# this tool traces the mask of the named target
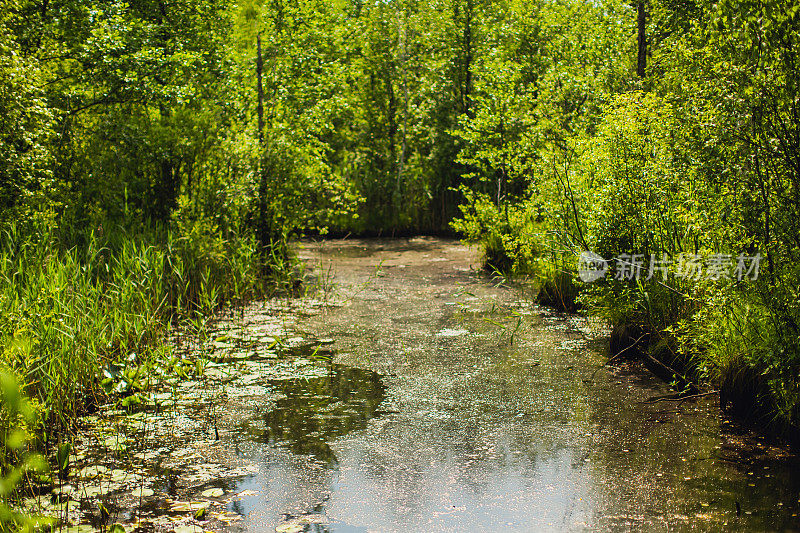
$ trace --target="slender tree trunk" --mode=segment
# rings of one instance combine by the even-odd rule
[[[505,128],[504,117],[501,116],[500,127],[500,147],[502,154],[501,170],[498,176],[496,198],[496,204],[499,208],[503,199],[503,195],[507,178],[506,173],[505,148]]]
[[[646,19],[645,0],[640,0],[637,5],[637,23],[638,35],[637,42],[638,46],[637,63],[637,75],[641,78],[645,77],[647,58],[646,27]]]
[[[404,108],[403,127],[401,153],[398,167],[396,188],[398,199],[400,194],[402,177],[404,170],[407,146],[407,132],[408,110],[408,95],[407,72],[407,58],[406,41],[407,21],[404,17],[398,36],[400,43],[403,82],[404,102]]]
[[[256,64],[257,84],[257,94],[258,100],[257,104],[258,122],[258,132],[259,142],[262,146],[264,142],[263,129],[264,131],[264,111],[263,104],[264,100],[263,79],[263,63],[261,41],[260,32],[257,36],[257,60]]]
[[[386,172],[387,175],[392,175],[390,174],[397,169],[391,166],[396,165],[397,161],[396,146],[396,137],[398,128],[397,121],[397,104],[391,72],[387,70],[385,82],[388,100],[387,116],[388,124],[388,135],[390,156],[389,163],[389,167]]]
[[[180,188],[179,180],[180,176],[178,166],[181,162],[173,154],[171,146],[170,148],[160,161],[158,182],[154,186],[154,202],[151,208],[156,219],[163,221],[168,220],[172,211],[177,205],[177,198]],[[170,118],[172,114],[171,109],[163,103],[159,103],[159,110],[161,117],[165,120]]]
[[[465,20],[463,32],[464,60],[464,101],[463,103],[464,113],[470,116],[471,107],[470,105],[472,82],[472,75],[471,71],[472,61],[472,28],[473,0],[467,0],[466,5]]]

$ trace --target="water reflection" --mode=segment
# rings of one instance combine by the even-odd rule
[[[335,438],[365,427],[367,421],[378,413],[378,408],[385,397],[385,388],[378,373],[337,364],[331,364],[329,374],[322,377],[275,380],[269,381],[271,388],[285,397],[276,401],[276,406],[258,418],[243,422],[240,431],[248,435],[249,440],[285,448],[293,453],[312,457],[321,462],[334,464],[338,461],[329,444]]]
[[[591,348],[568,317],[531,315],[501,323],[517,306],[516,295],[428,260],[451,253],[432,245],[426,250],[398,251],[403,265],[373,283],[374,263],[340,254],[340,279],[358,288],[353,302],[318,320],[316,334],[335,339],[339,361],[362,366],[366,361],[383,375],[333,364],[331,377],[271,383],[284,396],[270,412],[242,424],[243,438],[257,441],[252,454],[263,468],[236,488],[259,494],[242,501],[236,509],[244,516],[242,531],[274,531],[276,526],[308,518],[305,531],[601,531],[769,530],[798,528],[798,465],[796,459],[748,458],[719,419],[719,410],[711,398],[685,403],[647,403],[648,399],[668,393],[668,386],[635,367],[607,368],[603,354]]]

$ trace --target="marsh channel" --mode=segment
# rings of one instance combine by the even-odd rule
[[[174,378],[137,409],[112,409],[87,418],[69,482],[56,490],[72,507],[59,511],[85,531],[119,521],[126,530],[173,531],[365,532],[370,531],[763,531],[800,530],[800,462],[796,456],[722,417],[716,395],[680,401],[666,398],[674,391],[637,363],[607,365],[607,332],[584,317],[559,313],[534,305],[530,289],[493,279],[481,270],[477,252],[455,241],[433,238],[387,240],[333,240],[299,243],[298,252],[312,273],[307,297],[258,302],[220,314],[205,340],[175,339],[184,350],[197,350],[207,362],[201,377]]]

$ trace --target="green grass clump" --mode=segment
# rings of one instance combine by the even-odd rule
[[[531,270],[533,261],[540,254],[541,230],[533,215],[529,205],[496,205],[488,195],[474,192],[464,188],[462,191],[467,200],[465,204],[461,205],[462,217],[452,221],[451,227],[464,236],[465,242],[478,245],[482,249],[484,263],[487,270],[499,272],[505,275],[526,274]]]
[[[169,327],[203,319],[223,304],[259,296],[269,284],[266,279],[269,269],[252,236],[232,234],[225,239],[198,222],[183,228],[147,228],[135,234],[122,230],[97,229],[67,236],[43,221],[12,224],[0,231],[0,363],[14,374],[41,411],[39,437],[54,438],[53,432],[68,427],[75,416],[94,408],[110,394],[125,395],[147,387],[156,366],[171,358],[171,349],[162,342]]]
[[[750,420],[774,433],[785,435],[800,443],[800,349],[796,329],[786,325],[786,317],[764,305],[761,299],[744,292],[730,289],[713,296],[691,322],[686,323],[683,328],[683,337],[690,350],[699,354],[702,367],[709,379],[719,387],[722,406],[742,418]]]

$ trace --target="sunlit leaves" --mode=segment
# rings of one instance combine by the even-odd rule
[[[26,203],[40,202],[49,185],[50,175],[49,169],[50,157],[46,146],[51,130],[51,115],[40,87],[43,79],[37,64],[20,54],[19,44],[11,30],[12,10],[0,14],[0,220],[9,217],[8,209],[22,206]]]

